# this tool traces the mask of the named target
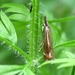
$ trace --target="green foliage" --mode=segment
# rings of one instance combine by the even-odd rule
[[[2,75],[14,75],[16,73],[20,72],[20,71],[23,67],[23,66],[11,65],[0,65],[0,70],[1,68],[0,73]]]
[[[64,22],[75,18],[75,16],[71,16],[69,17],[62,18],[60,19],[52,20],[48,21],[51,23],[56,22]]]
[[[17,42],[17,36],[16,36],[16,33],[14,28],[13,25],[10,20],[8,19],[8,17],[1,11],[1,20],[2,20],[2,22],[0,21],[0,35],[3,38],[9,39],[11,42],[16,43]],[[13,39],[14,37],[15,39]],[[3,22],[3,23],[2,23]],[[3,24],[4,24],[4,25]]]
[[[9,18],[13,20],[23,21],[24,22],[25,21],[26,22],[30,20],[30,14],[28,9],[23,5],[12,3],[14,4],[11,3],[7,3],[9,4],[5,4],[0,7],[2,8],[6,8],[8,9],[4,11],[7,13],[11,12],[15,14],[10,15]]]
[[[75,40],[73,40],[71,41],[65,42],[58,45],[53,48],[64,47],[74,47],[75,45]]]
[[[1,68],[0,73],[2,75],[12,75],[16,74],[21,75],[34,75],[38,74],[41,75],[45,75],[46,72],[47,74],[47,70],[50,72],[46,75],[60,75],[61,72],[61,75],[63,75],[62,71],[63,71],[61,68],[63,68],[65,70],[67,70],[64,68],[68,67],[68,68],[71,67],[68,71],[65,71],[64,75],[68,75],[69,73],[69,75],[73,74],[74,75],[74,72],[73,72],[75,64],[75,57],[74,53],[70,52],[72,50],[69,48],[75,47],[75,40],[67,41],[67,37],[65,36],[63,31],[61,29],[61,24],[57,23],[58,22],[65,22],[71,20],[75,18],[75,16],[73,16],[57,19],[52,20],[48,19],[48,21],[51,25],[49,26],[51,26],[53,42],[53,47],[56,59],[52,60],[51,60],[44,62],[42,58],[43,57],[43,53],[41,50],[39,53],[40,48],[39,48],[41,44],[42,37],[42,22],[43,18],[40,16],[42,16],[39,12],[40,0],[32,0],[31,2],[33,9],[32,7],[32,12],[30,13],[29,9],[25,6],[21,4],[10,3],[4,4],[1,6],[0,19],[1,17],[0,24],[0,40],[4,42],[18,53],[23,57],[26,62],[27,63],[23,63],[25,64],[18,66],[20,65],[0,65],[0,70]],[[28,46],[28,48],[29,54],[25,53],[27,52],[25,51],[18,46],[17,43],[18,39],[17,35],[19,32],[17,33],[16,29],[20,29],[17,25],[17,27],[13,24],[14,22],[12,21],[11,23],[10,19],[16,21],[20,22],[25,23],[26,28],[25,33],[27,33],[24,35],[29,37],[27,38],[26,36],[25,41],[29,43],[24,46]],[[47,68],[49,65],[50,67],[49,69],[47,69]],[[43,14],[43,16],[45,15],[49,15],[47,14]],[[53,67],[53,69],[51,69],[51,67],[52,65]],[[41,73],[39,73],[38,69],[39,71],[40,69]],[[45,68],[41,68],[45,66],[46,66]],[[28,30],[27,28],[28,26],[29,28]],[[3,11],[4,8],[4,13]],[[21,24],[20,26],[22,27]],[[23,37],[22,40],[24,37],[23,35]],[[57,70],[60,69],[62,70]],[[53,72],[55,73],[52,73]]]
[[[74,60],[75,56],[75,55],[70,52],[64,52],[68,57],[69,58],[61,59],[57,59],[49,61],[47,61],[40,65],[39,67],[43,66],[47,64],[51,64],[49,63],[53,64],[57,64],[56,63],[58,64],[61,63],[61,65],[57,67],[60,68],[72,66],[75,66],[75,58]]]

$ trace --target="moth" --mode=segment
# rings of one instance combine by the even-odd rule
[[[51,34],[51,30],[49,26],[48,22],[46,18],[46,16],[44,16],[44,23],[43,36],[44,46],[43,44],[44,52],[44,58],[45,60],[49,60],[54,59],[54,56],[52,43]]]

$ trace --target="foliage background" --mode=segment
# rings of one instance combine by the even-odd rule
[[[49,18],[47,19],[50,20],[62,18],[70,16],[74,16],[75,14],[75,1],[73,0],[41,0],[40,5],[40,10],[41,14],[45,15]],[[23,58],[9,46],[8,46],[4,43],[1,41],[0,42],[0,64],[24,64],[25,62]],[[75,21],[74,21],[75,19],[70,20],[65,22],[61,22],[53,23],[54,25],[55,23],[60,30],[61,34],[62,37],[60,39],[64,38],[63,39],[63,41],[67,41],[74,40],[75,38]],[[26,40],[28,38],[27,36],[28,32],[26,32],[27,28],[27,26],[25,25],[29,24],[24,22],[18,21],[12,21],[16,30],[18,38],[18,43],[17,43],[19,47],[20,47],[26,52],[27,52],[28,46],[27,46],[28,44]],[[58,65],[48,65],[39,69],[42,71],[41,75],[50,75],[50,72],[53,75],[54,75],[54,72],[57,71],[58,71],[58,69],[56,67]],[[29,8],[30,0],[0,0],[0,6],[6,3],[16,3],[23,4]],[[70,51],[74,53],[75,53],[74,48],[67,48],[63,50],[61,49],[53,52],[57,53],[55,54],[56,58],[63,58],[66,56],[64,55],[63,55],[62,51],[66,51],[64,50]],[[71,69],[72,68],[62,68],[64,69],[60,69],[59,68],[59,73],[57,74],[61,75],[59,74],[62,73],[65,75],[70,75],[68,74]],[[53,44],[55,44],[57,40],[53,40]],[[45,70],[46,66],[47,68],[45,72]],[[66,70],[67,72],[64,71]],[[54,69],[55,68],[55,71]]]

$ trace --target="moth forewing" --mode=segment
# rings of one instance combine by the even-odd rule
[[[44,31],[43,29],[44,34],[43,39],[44,37],[44,56],[45,60],[49,60],[54,59],[53,46],[52,45],[51,32],[49,25],[46,19],[46,15],[44,18]]]

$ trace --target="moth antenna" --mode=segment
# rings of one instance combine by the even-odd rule
[[[44,22],[47,27],[48,25],[47,20],[45,15],[44,17]]]

